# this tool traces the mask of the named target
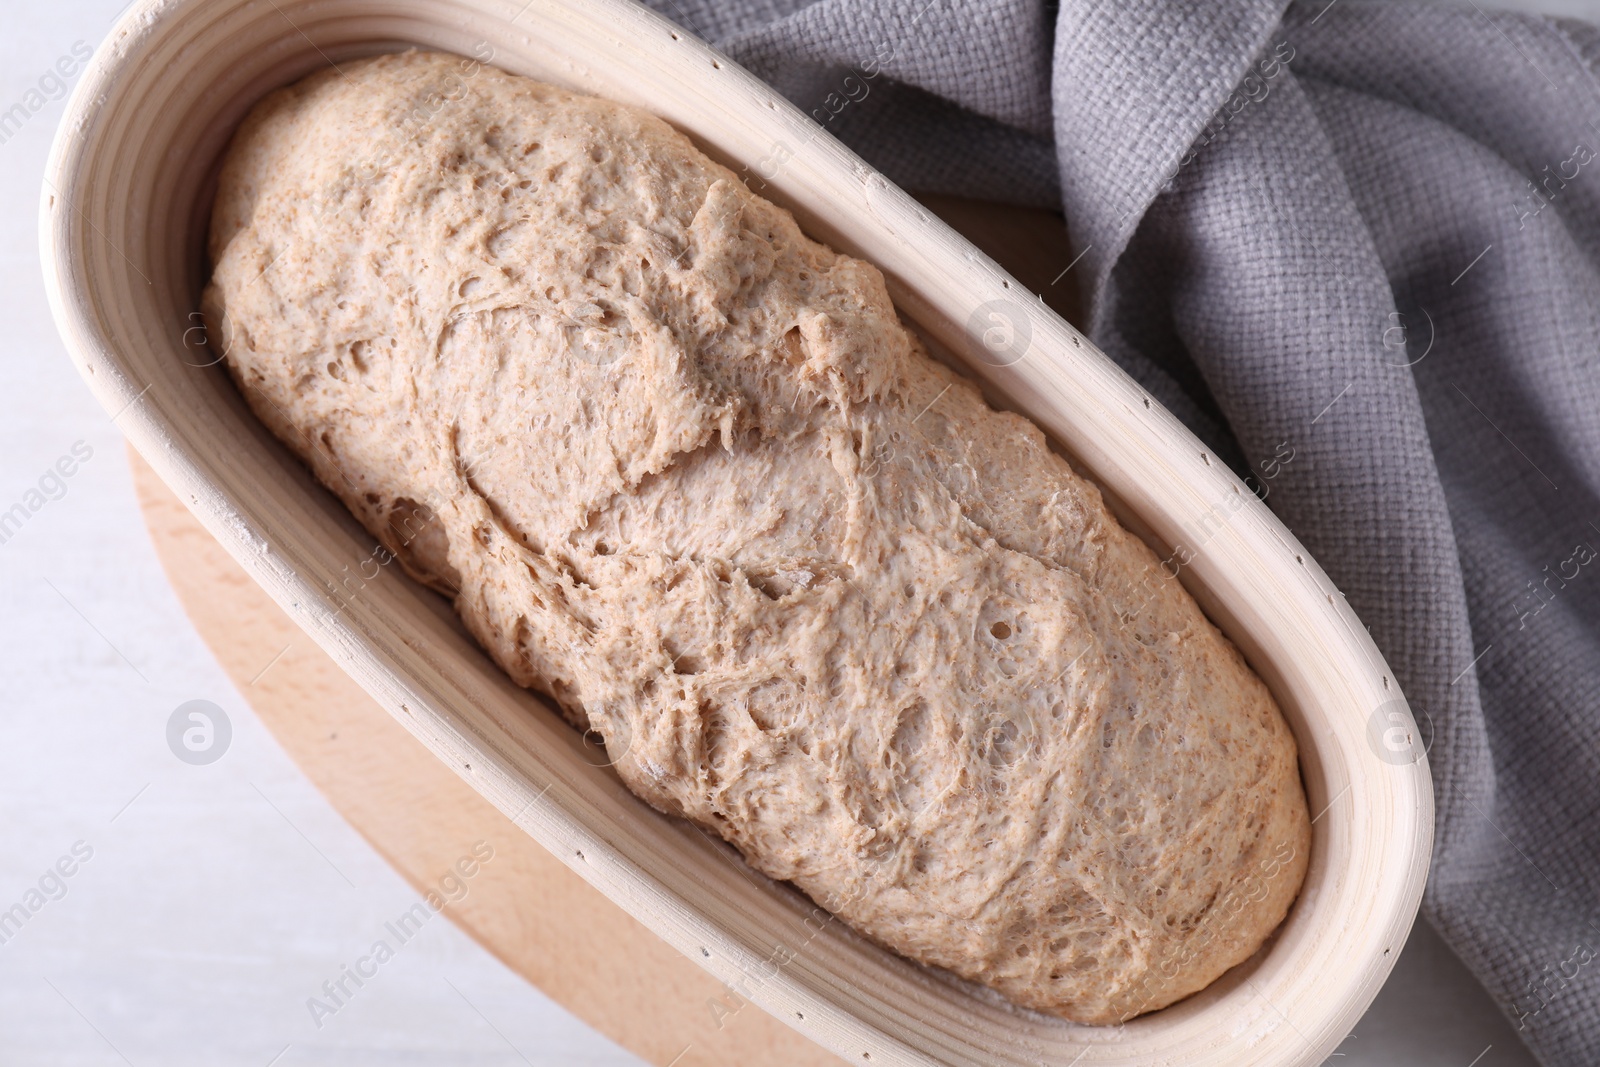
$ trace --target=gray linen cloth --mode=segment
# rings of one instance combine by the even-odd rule
[[[1453,7],[1254,0],[1061,0],[911,0],[652,0],[657,9],[766,78],[892,179],[912,189],[1063,208],[1078,259],[1063,283],[1081,287],[1093,339],[1255,484],[1348,596],[1398,675],[1427,743],[1438,798],[1437,841],[1423,912],[1482,982],[1545,1065],[1600,1065],[1600,339],[1600,32],[1585,24]]]

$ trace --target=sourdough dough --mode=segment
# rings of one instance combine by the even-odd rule
[[[574,725],[600,733],[622,779],[648,803],[719,833],[768,876],[790,880],[857,930],[910,957],[992,986],[1017,1004],[1089,1023],[1114,1022],[1189,995],[1253,953],[1284,917],[1304,874],[1310,832],[1292,737],[1266,688],[1144,544],[1124,530],[1028,420],[990,409],[974,387],[930,358],[897,318],[877,269],[807,239],[794,221],[656,117],[448,55],[406,53],[325,70],[259,103],[230,146],[212,218],[206,316],[227,326],[227,364],[254,410],[416,577],[450,594],[463,621],[515,681],[552,696]]]

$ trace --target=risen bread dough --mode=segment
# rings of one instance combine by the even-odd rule
[[[1303,877],[1310,833],[1293,740],[1268,691],[1144,544],[1124,530],[1029,421],[990,409],[974,387],[930,358],[897,318],[877,269],[820,245],[659,119],[453,57],[411,52],[323,71],[262,101],[233,140],[213,214],[205,314],[226,324],[228,365],[256,413],[417,577],[450,594],[467,626],[516,681],[551,695],[574,725],[599,732],[623,780],[648,803],[719,833],[768,876],[790,880],[861,932],[913,958],[990,985],[1018,1004],[1094,1024],[1116,1021],[1191,994],[1254,952],[1285,916]]]

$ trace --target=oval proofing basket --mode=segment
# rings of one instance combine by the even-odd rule
[[[142,0],[117,25],[73,97],[50,160],[42,202],[42,242],[53,311],[77,366],[116,424],[227,548],[304,628],[434,753],[583,877],[747,998],[853,1063],[1251,1066],[1320,1063],[1346,1035],[1384,980],[1417,912],[1432,838],[1432,793],[1410,714],[1377,649],[1328,579],[1269,510],[1136,384],[1019,284],[754,77],[647,10],[611,0]],[[544,702],[513,685],[469,639],[442,601],[394,574],[354,580],[371,538],[252,417],[208,349],[196,302],[205,278],[203,240],[220,152],[247,109],[267,92],[334,62],[417,45],[488,59],[505,69],[643,107],[675,124],[764,195],[793,210],[810,235],[880,266],[901,313],[984,382],[986,390],[1036,421],[1100,483],[1121,516],[1165,557],[1179,547],[1185,583],[1273,689],[1297,736],[1316,837],[1301,899],[1270,945],[1199,995],[1119,1027],[1088,1028],[1015,1010],[983,991],[867,944],[795,891],[752,872],[732,849],[636,800]],[[997,322],[1005,329],[998,351],[981,336]]]

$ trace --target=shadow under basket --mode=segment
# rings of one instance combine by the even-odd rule
[[[623,0],[275,0],[144,0],[127,12],[99,51],[72,99],[51,155],[42,202],[42,242],[52,309],[76,365],[119,428],[197,516],[300,625],[440,759],[594,886],[747,998],[852,1063],[981,1065],[1319,1065],[1349,1032],[1383,982],[1413,922],[1426,874],[1434,813],[1428,768],[1409,710],[1377,648],[1325,574],[1267,508],[1162,407],[1020,284],[745,70],[667,22]],[[355,597],[339,591],[371,538],[254,419],[208,349],[197,298],[205,279],[203,241],[219,156],[246,111],[265,94],[332,62],[415,46],[486,59],[507,70],[642,107],[667,119],[797,217],[810,235],[881,267],[900,312],[1006,406],[1028,415],[1103,488],[1120,517],[1164,556],[1179,545],[1193,553],[1182,580],[1271,688],[1296,735],[1315,835],[1301,898],[1270,944],[1201,993],[1119,1027],[1086,1027],[1014,1009],[997,996],[878,948],[830,919],[797,891],[752,872],[732,849],[638,801],[545,702],[517,687],[472,643],[439,598],[394,575],[366,583]],[[979,335],[995,313],[1009,322],[1011,345],[997,353]]]

